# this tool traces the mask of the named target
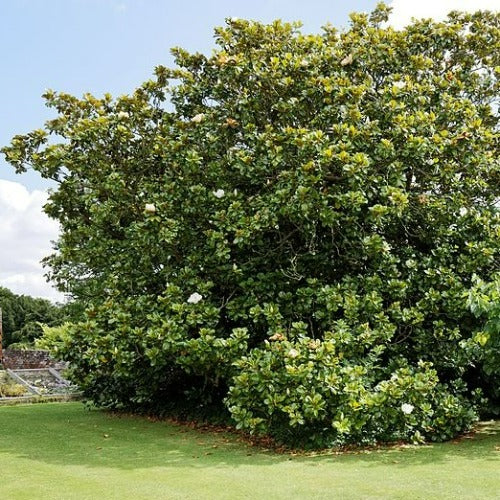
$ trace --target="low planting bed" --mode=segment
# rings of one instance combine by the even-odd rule
[[[78,388],[65,379],[58,371],[52,368],[37,369],[0,370],[0,404],[10,404],[14,402],[35,402],[39,400],[66,399],[70,399],[79,394]]]

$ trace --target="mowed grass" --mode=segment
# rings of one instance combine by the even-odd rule
[[[49,403],[45,404],[0,407],[0,498],[4,500],[19,499],[93,499],[294,499],[496,499],[500,498],[500,422],[483,423],[475,436],[448,443],[419,447],[395,448],[338,455],[302,456],[291,454],[279,454],[247,445],[234,435],[196,430],[166,422],[155,422],[140,418],[124,416],[119,417],[97,410],[89,410],[79,403]]]

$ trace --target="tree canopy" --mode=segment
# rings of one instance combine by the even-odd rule
[[[192,403],[197,409],[223,405],[240,428],[271,434],[284,442],[314,446],[372,441],[445,439],[470,426],[491,390],[493,373],[484,370],[481,353],[490,340],[479,336],[483,321],[472,313],[467,299],[478,277],[488,282],[498,270],[499,248],[498,76],[500,72],[499,15],[490,12],[452,13],[445,22],[417,21],[400,31],[385,25],[389,9],[382,4],[370,15],[352,14],[350,28],[341,32],[329,25],[318,35],[302,34],[299,25],[277,21],[268,25],[233,18],[215,32],[217,48],[211,56],[174,49],[176,68],[156,67],[154,79],[143,84],[131,96],[78,97],[50,91],[43,96],[58,115],[41,129],[13,139],[3,152],[19,173],[29,166],[59,183],[45,209],[63,229],[54,254],[46,260],[59,287],[87,305],[87,321],[74,325],[62,351],[89,398],[104,406],[164,410],[173,402]]]

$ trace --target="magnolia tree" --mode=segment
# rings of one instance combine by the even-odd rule
[[[499,264],[498,76],[500,71],[499,15],[452,13],[445,22],[417,21],[401,31],[387,26],[388,8],[381,4],[371,15],[352,14],[350,28],[340,32],[328,25],[319,35],[304,35],[295,24],[278,22],[268,25],[233,19],[215,33],[217,48],[211,56],[174,49],[176,68],[156,67],[156,76],[129,96],[100,98],[47,92],[44,99],[58,114],[44,128],[16,138],[2,151],[19,173],[29,166],[59,183],[44,209],[61,224],[61,236],[47,261],[53,281],[87,306],[86,321],[72,326],[57,347],[88,397],[101,406],[163,411],[173,404],[224,410],[240,428],[271,435],[284,442],[312,446],[399,440],[444,440],[468,427],[491,395],[495,364],[483,352],[494,338],[482,332],[483,316],[470,310],[477,279],[488,280]]]

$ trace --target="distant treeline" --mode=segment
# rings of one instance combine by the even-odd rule
[[[0,287],[0,308],[2,309],[3,321],[3,346],[7,347],[14,344],[21,344],[27,346],[33,344],[34,340],[42,335],[42,325],[52,326],[56,326],[64,322],[68,317],[68,311],[66,306],[52,303],[48,300],[40,298],[35,298],[28,296],[15,294],[6,288]]]

